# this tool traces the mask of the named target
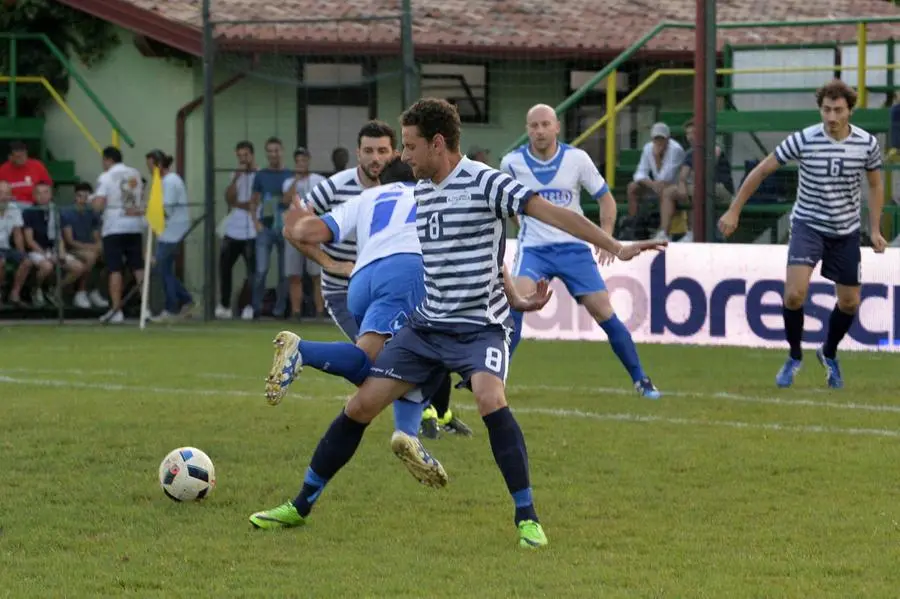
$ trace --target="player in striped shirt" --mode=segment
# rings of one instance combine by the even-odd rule
[[[420,181],[415,190],[417,205],[416,223],[423,254],[425,297],[409,321],[382,351],[365,382],[332,424],[315,451],[303,486],[295,501],[265,513],[273,527],[302,525],[327,482],[351,459],[369,423],[397,397],[423,397],[451,371],[462,375],[463,383],[472,390],[488,434],[493,453],[513,500],[520,547],[546,546],[547,540],[533,506],[525,441],[521,430],[507,405],[504,388],[507,370],[510,305],[526,312],[544,305],[550,296],[545,280],[534,297],[520,297],[503,265],[506,218],[521,212],[554,226],[628,261],[646,249],[663,247],[665,243],[649,241],[624,246],[581,215],[549,203],[502,172],[463,157],[459,151],[460,121],[456,109],[445,100],[429,99],[418,101],[401,116],[404,159]]]
[[[860,223],[862,179],[867,179],[870,235],[874,252],[883,253],[887,244],[880,231],[880,221],[883,205],[882,161],[880,148],[875,136],[848,122],[857,100],[857,94],[850,86],[838,79],[820,87],[815,96],[823,122],[794,133],[788,137],[748,175],[729,209],[719,220],[719,229],[727,237],[737,229],[741,209],[763,181],[780,167],[792,161],[799,162],[799,184],[792,212],[783,308],[786,337],[790,348],[789,356],[775,378],[779,387],[790,387],[802,363],[803,310],[813,269],[822,262],[821,275],[836,284],[837,301],[829,319],[825,344],[815,353],[825,369],[829,388],[842,388],[843,381],[836,353],[838,345],[852,325],[860,302],[861,276]]]

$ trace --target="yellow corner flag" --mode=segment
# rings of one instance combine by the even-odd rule
[[[161,235],[165,228],[165,215],[163,201],[163,192],[159,168],[154,168],[148,203],[146,210],[146,219],[151,229],[157,236]]]

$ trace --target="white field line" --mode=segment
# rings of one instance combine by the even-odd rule
[[[558,418],[635,423],[655,423],[699,427],[720,427],[747,430],[759,430],[779,432],[900,438],[900,430],[863,428],[852,428],[821,425],[798,425],[774,422],[759,423],[725,420],[708,420],[666,417],[628,413],[600,413],[569,409],[557,409],[533,407],[514,408],[514,413],[549,416]],[[0,385],[13,385],[88,389],[110,392],[130,392],[172,395],[252,397],[262,401],[263,393],[237,390],[195,389],[97,383],[43,379],[21,379],[0,375]],[[346,401],[347,395],[320,397],[293,395],[293,399],[311,400]],[[455,408],[465,411],[476,411],[475,406],[457,404]]]
[[[713,400],[757,404],[881,413],[900,413],[900,405],[841,402],[803,398],[783,398],[767,396],[748,395],[725,392],[671,391],[663,389],[663,401],[670,397],[680,398]],[[524,394],[538,392],[566,392],[584,395],[609,395],[637,397],[636,392],[629,388],[620,388],[554,385],[521,385],[514,384],[506,387],[512,394]],[[0,374],[18,373],[23,374],[66,374],[86,376],[96,375],[103,376],[134,376],[135,372],[120,370],[66,369],[45,369],[25,367],[21,368],[0,368]],[[230,373],[194,372],[185,374],[208,379],[252,382],[261,383],[264,377],[253,377]],[[234,395],[243,396],[243,391],[225,390],[201,390],[194,393],[198,395]],[[805,393],[821,394],[830,393],[825,389],[820,390],[809,389]],[[188,393],[182,389],[173,393]],[[77,386],[66,383],[59,386]]]

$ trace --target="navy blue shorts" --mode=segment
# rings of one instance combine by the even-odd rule
[[[788,251],[788,265],[802,265],[814,268],[820,261],[822,262],[821,275],[839,285],[850,286],[859,286],[861,282],[861,265],[860,232],[856,231],[848,235],[838,236],[824,234],[814,229],[804,222],[796,219],[792,222]]]
[[[108,272],[122,272],[126,265],[133,271],[142,271],[144,267],[142,240],[142,233],[130,233],[126,234],[111,234],[102,238],[103,259]]]
[[[0,248],[0,260],[14,265],[20,264],[26,257],[23,253],[14,248],[6,249]],[[1,272],[0,276],[2,276]]]
[[[495,375],[505,383],[508,369],[509,349],[507,331],[501,327],[486,328],[477,332],[456,334],[422,330],[412,325],[401,328],[386,345],[370,370],[370,376],[378,378],[392,378],[416,385],[421,392],[408,394],[406,398],[413,401],[419,401],[433,396],[447,375],[453,371],[463,377],[460,386],[468,386],[473,375],[480,372],[486,372]]]
[[[323,296],[325,307],[327,311],[335,323],[351,342],[356,342],[358,335],[358,329],[356,320],[348,307],[348,295],[345,293],[332,293]]]

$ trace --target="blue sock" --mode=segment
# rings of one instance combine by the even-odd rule
[[[356,422],[345,414],[342,409],[340,414],[332,423],[328,430],[320,441],[314,453],[308,469],[300,492],[292,502],[300,515],[306,517],[326,485],[343,466],[347,464],[354,454],[368,425],[363,423]]]
[[[349,342],[314,342],[301,340],[299,346],[304,366],[308,366],[327,373],[343,377],[353,384],[358,386],[362,384],[369,372],[371,365],[369,358],[363,350]]]
[[[509,310],[514,323],[514,327],[510,345],[510,358],[512,355],[521,340],[523,321],[524,314],[522,312],[514,310]]]
[[[394,401],[393,406],[395,429],[413,437],[418,435],[419,428],[425,406],[424,402],[413,402],[402,398]]]
[[[646,376],[641,365],[637,350],[630,333],[622,322],[621,322],[615,314],[606,321],[598,323],[605,332],[607,336],[611,347],[626,369],[634,382],[642,381]]]
[[[497,464],[500,469],[515,505],[515,520],[516,524],[524,520],[538,520],[533,504],[529,476],[528,457],[523,434],[517,422],[507,406],[483,417],[483,421],[487,427],[491,446]]]

